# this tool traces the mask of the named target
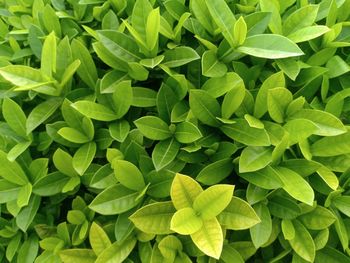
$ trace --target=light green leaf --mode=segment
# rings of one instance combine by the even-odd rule
[[[96,263],[122,263],[129,255],[134,248],[136,244],[137,240],[134,238],[128,238],[128,239],[120,241],[115,242],[110,246],[103,251],[97,258],[95,262]]]
[[[306,260],[310,262],[313,262],[315,257],[315,245],[311,235],[310,234],[307,230],[299,221],[295,220],[294,219],[293,224],[295,231],[295,236],[292,240],[288,240],[291,246],[296,253],[301,257]]]
[[[146,41],[148,48],[150,51],[154,49],[158,41],[158,37],[160,25],[160,17],[159,8],[156,8],[150,12],[147,19],[146,28]]]
[[[242,45],[244,42],[246,38],[247,32],[247,25],[242,15],[236,22],[234,26],[234,35],[233,33],[236,42],[238,45]]]
[[[249,229],[250,231],[250,235],[255,248],[259,248],[260,247],[268,241],[272,232],[272,222],[269,210],[266,205],[262,204],[263,203],[258,203],[253,206],[254,209],[256,213],[261,220],[261,222],[255,225]]]
[[[173,206],[172,202],[158,202],[143,206],[128,218],[135,224],[135,226],[142,231],[153,234],[168,234],[172,232],[170,229],[170,223],[173,215],[176,211],[175,207]]]
[[[291,119],[307,119],[311,121],[316,125],[318,129],[316,133],[315,132],[316,135],[325,136],[334,136],[338,135],[343,134],[347,131],[345,127],[341,121],[333,115],[329,113],[322,111],[314,109],[303,109],[299,111],[290,116]]]
[[[17,185],[21,185],[23,186],[30,182],[29,181],[26,175],[20,166],[16,161],[12,162],[7,159],[7,154],[4,152],[0,150],[0,166],[2,167],[0,170],[0,176],[6,180]]]
[[[289,136],[289,145],[292,145],[306,139],[310,136],[318,131],[318,127],[311,121],[306,119],[294,119],[289,121],[282,127],[288,132]]]
[[[228,125],[224,125],[220,127],[220,128],[224,134],[225,134],[232,139],[249,146],[267,146],[271,145],[271,143],[269,137],[265,129],[259,129],[250,127],[246,120],[242,119],[238,119],[237,118],[236,123]]]
[[[216,184],[220,182],[230,175],[234,168],[234,166],[231,158],[224,158],[226,159],[221,159],[206,166],[199,172],[196,178],[197,181],[203,184],[208,185],[212,185]]]
[[[96,144],[95,142],[91,142],[83,145],[76,151],[73,157],[72,163],[75,170],[79,175],[83,175],[90,165],[95,156],[96,150]]]
[[[97,223],[93,222],[91,225],[89,233],[89,239],[91,246],[93,250],[96,255],[100,255],[103,251],[111,245],[111,241],[110,241],[108,236],[102,227],[100,227]]]
[[[185,121],[180,123],[176,126],[176,130],[174,134],[175,137],[177,141],[178,141],[181,143],[191,143],[197,141],[200,137],[201,139],[202,135],[198,127],[190,122]]]
[[[313,230],[320,230],[325,229],[331,226],[336,220],[336,216],[329,210],[328,209],[321,206],[318,206],[310,212],[300,215],[298,218],[303,224],[306,228]]]
[[[17,206],[21,208],[28,205],[30,197],[31,197],[32,191],[32,185],[31,183],[27,183],[27,184],[22,186],[19,191],[18,193],[17,202]]]
[[[220,29],[224,37],[230,45],[232,47],[236,46],[235,45],[235,41],[233,33],[234,32],[233,28],[236,21],[236,20],[233,13],[230,9],[226,2],[223,0],[209,1],[211,0],[205,0],[205,2],[207,6],[212,18],[217,25]]]
[[[253,172],[249,173],[242,173],[238,175],[243,178],[249,182],[252,183],[257,186],[261,187],[265,189],[275,189],[283,187],[283,183],[280,179],[275,170],[275,169],[270,166],[268,166],[258,171]]]
[[[258,118],[261,118],[267,111],[267,105],[268,91],[271,89],[278,87],[285,87],[285,79],[282,71],[274,74],[268,77],[263,83],[259,90],[257,95],[256,100],[254,107],[254,116]]]
[[[203,192],[202,188],[201,187],[197,181],[192,178],[188,176],[177,173],[173,180],[170,193],[172,201],[174,205],[177,210],[188,207],[192,207],[194,201],[199,194]]]
[[[92,89],[94,89],[98,76],[95,64],[88,50],[79,40],[75,39],[74,38],[71,45],[73,57],[75,60],[79,60],[81,63],[77,71],[78,74],[81,79]]]
[[[332,199],[332,204],[340,211],[344,214],[348,216],[350,216],[350,197],[348,196],[339,196]]]
[[[96,259],[96,256],[94,252],[90,249],[67,249],[59,252],[59,255],[62,261],[62,262],[67,263],[79,262],[84,263],[94,263]]]
[[[194,209],[190,207],[179,209],[172,217],[170,229],[177,233],[181,234],[182,235],[188,235],[192,234],[196,232],[203,226],[203,222],[202,218],[197,215],[195,210]]]
[[[26,117],[23,111],[19,105],[14,101],[9,98],[5,98],[3,101],[2,108],[2,113],[7,124],[10,126],[12,130],[22,137],[26,138],[27,137],[26,128]]]
[[[123,185],[131,190],[140,191],[145,187],[145,184],[143,176],[139,169],[133,164],[130,162],[123,160],[114,160],[113,163],[114,174],[118,181]]]
[[[146,137],[153,140],[164,140],[170,138],[172,134],[171,133],[167,124],[161,119],[157,117],[153,116],[146,116],[138,119],[134,121],[135,124],[139,131]]]
[[[214,126],[215,127],[219,125],[219,121],[215,118],[220,116],[220,106],[216,99],[203,90],[191,90],[190,93],[189,101],[191,110],[195,116],[197,118],[202,122],[210,126]]]
[[[215,217],[209,220],[203,221],[203,225],[201,229],[190,236],[195,245],[204,253],[209,256],[214,258],[219,259],[222,251],[223,245],[223,235],[221,227],[219,223]]]
[[[282,167],[276,167],[274,169],[282,182],[284,183],[283,189],[294,198],[302,202],[311,206],[312,206],[314,199],[314,192],[309,183],[298,174],[295,172],[289,169]],[[299,187],[294,187],[297,186]]]
[[[118,119],[118,117],[115,112],[105,106],[104,105],[89,101],[80,100],[70,105],[72,106],[72,107],[85,116],[89,118],[94,119],[101,121],[112,121]]]
[[[300,29],[288,35],[287,37],[295,43],[298,43],[308,41],[316,38],[330,31],[330,28],[326,27],[328,26],[314,25],[316,26],[311,26]]]
[[[306,27],[310,26],[315,22],[317,14],[319,7],[318,5],[310,5],[312,4],[301,7],[289,15],[286,19],[283,24],[283,31],[284,35],[290,35],[290,34]]]
[[[263,168],[267,166],[272,160],[272,150],[271,148],[263,147],[257,147],[247,146],[242,152],[239,161],[239,171],[240,173],[251,172],[262,169]]]
[[[160,170],[169,164],[175,159],[180,148],[180,144],[173,138],[169,138],[169,139],[159,142],[154,148],[152,154],[152,160],[155,167],[158,172]]]
[[[333,156],[350,153],[350,132],[348,132],[343,134],[335,136],[321,138],[321,139],[312,144],[310,149],[313,156],[320,156],[324,157]]]
[[[41,103],[34,108],[30,113],[27,119],[26,124],[26,133],[29,134],[41,124],[45,121],[58,109],[62,102],[62,99],[58,98],[51,98]]]
[[[94,199],[89,206],[89,208],[103,215],[110,215],[119,214],[127,211],[134,207],[139,203],[140,199],[136,200],[139,195],[139,193],[129,189],[120,184],[116,184],[118,185],[113,185],[107,188],[99,194]]]
[[[219,214],[217,218],[220,224],[227,229],[238,230],[248,229],[259,223],[260,219],[251,206],[245,201],[237,197],[232,197],[232,198],[228,206]]]
[[[275,59],[291,57],[300,56],[304,54],[300,48],[293,42],[287,38],[280,35],[270,34],[260,34],[248,37],[247,37],[243,45],[238,48],[237,47],[237,51],[246,54],[258,57],[271,59]]]
[[[286,240],[291,240],[295,238],[295,230],[292,221],[288,219],[283,219],[281,222],[281,227],[283,235]]]
[[[280,123],[284,122],[285,113],[288,105],[293,99],[293,95],[288,89],[281,87],[278,88],[268,89],[267,103],[267,106],[269,114],[272,119],[278,123]]]
[[[41,57],[41,70],[44,75],[51,77],[56,71],[56,55],[57,57],[56,50],[57,46],[55,32],[53,31],[46,37],[43,45]]]
[[[174,67],[178,67],[187,64],[200,58],[200,57],[196,52],[196,51],[189,47],[183,46],[179,46],[181,47],[176,47],[173,49],[168,50],[162,55],[164,55],[164,59],[162,63],[162,65],[166,66],[170,68]]]
[[[225,64],[219,61],[214,50],[208,50],[203,53],[201,62],[202,68],[202,74],[205,76],[215,78],[221,77],[225,75],[227,71],[227,68]]]
[[[195,199],[193,204],[193,208],[200,216],[204,220],[208,220],[213,218],[223,211],[227,207],[231,200],[233,195],[234,186],[230,185],[218,184],[220,185],[215,185],[208,188],[204,191],[199,194]]]
[[[261,11],[266,12],[271,12],[271,18],[269,21],[268,26],[272,33],[277,34],[282,34],[282,25],[280,13],[280,2],[276,0],[260,0],[259,2],[261,10]]]
[[[76,143],[80,144],[89,142],[90,140],[85,134],[73,128],[69,127],[64,127],[60,129],[57,133],[65,139],[74,143]]]

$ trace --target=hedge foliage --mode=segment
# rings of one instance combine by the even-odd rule
[[[76,0],[1,0],[0,5],[0,99],[1,105],[0,142],[0,262],[34,263],[119,263],[166,263],[315,262],[350,263],[349,235],[350,229],[350,0]]]

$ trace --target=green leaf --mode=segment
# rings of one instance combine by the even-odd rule
[[[201,229],[190,236],[195,245],[204,253],[209,256],[214,258],[219,259],[222,251],[223,245],[223,235],[221,227],[219,223],[215,217],[209,220],[203,221],[203,225]]]
[[[329,113],[323,111],[312,109],[303,109],[290,116],[291,119],[306,119],[311,121],[316,125],[318,129],[316,133],[315,132],[316,135],[325,136],[334,136],[338,135],[343,134],[347,131],[345,127],[341,121],[333,115]]]
[[[238,230],[248,229],[259,223],[260,219],[251,206],[245,201],[237,197],[232,197],[232,198],[228,206],[219,214],[217,218],[220,224],[227,229]]]
[[[263,203],[258,203],[253,206],[254,209],[259,218],[260,218],[261,222],[255,225],[249,229],[250,231],[250,235],[255,248],[259,248],[260,247],[268,241],[272,232],[272,222],[269,210],[266,205],[262,204]]]
[[[234,15],[227,4],[224,0],[219,0],[215,1],[205,0],[205,2],[208,8],[210,14],[212,18],[217,25],[220,29],[224,37],[230,45],[232,47],[236,46],[235,45],[235,41],[233,32],[234,32],[233,28],[236,21]]]
[[[225,185],[215,185],[208,188],[204,191],[199,194],[195,199],[193,204],[193,208],[200,216],[204,220],[208,220],[213,218],[223,211],[227,207],[231,200],[233,195],[234,186],[230,185]]]
[[[118,85],[114,90],[112,97],[113,101],[113,108],[117,119],[119,119],[125,115],[128,111],[132,103],[133,99],[133,91],[131,85],[131,81],[126,81],[122,84]]]
[[[202,135],[198,127],[190,122],[185,121],[180,123],[176,126],[176,130],[174,134],[175,137],[178,142],[183,143],[191,143],[196,141],[202,137]]]
[[[64,151],[59,148],[60,149],[57,149],[53,155],[53,162],[55,166],[59,171],[68,176],[70,176],[72,177],[77,175],[77,173],[73,167],[73,159],[71,156],[71,155]]]
[[[292,93],[287,89],[282,87],[278,88],[268,89],[267,104],[267,106],[269,114],[272,119],[278,123],[280,123],[284,122],[284,117],[287,107],[289,104],[293,99]]]
[[[308,41],[316,38],[330,31],[330,30],[331,29],[326,26],[319,26],[315,25],[317,26],[309,26],[298,30],[288,35],[287,37],[295,43],[298,43]]]
[[[138,119],[134,121],[135,124],[139,131],[146,137],[153,140],[163,140],[167,139],[171,137],[171,133],[167,124],[161,119],[157,117],[153,116],[146,116]]]
[[[317,5],[307,5],[298,9],[289,15],[286,19],[283,24],[283,31],[284,35],[288,35],[301,29],[310,26],[315,22],[318,10],[319,10],[319,6]]]
[[[217,59],[216,52],[213,50],[208,50],[207,52],[206,50],[202,56],[201,64],[202,66],[202,73],[204,76],[216,78],[221,77],[225,75],[227,71],[227,68],[225,64],[221,62]]]
[[[158,171],[165,167],[169,164],[175,159],[180,148],[180,144],[173,138],[169,138],[169,139],[159,142],[154,148],[152,154],[152,159],[154,166],[156,169]]]
[[[17,206],[21,208],[28,205],[30,197],[31,197],[32,191],[32,185],[31,183],[27,183],[27,184],[21,187],[18,193],[17,202]]]
[[[294,144],[302,141],[306,139],[310,136],[318,131],[318,127],[311,121],[306,119],[294,119],[289,121],[285,124],[283,128],[288,132],[289,136],[289,145],[293,145]]]
[[[63,188],[70,179],[70,177],[67,177],[63,174],[59,172],[53,172],[44,177],[40,178],[33,186],[33,193],[34,193],[40,196],[51,196],[57,194],[61,192]]]
[[[263,83],[259,90],[257,95],[256,100],[254,107],[254,116],[258,118],[261,118],[267,111],[267,105],[268,91],[271,89],[278,87],[285,87],[285,79],[282,71],[274,74],[268,77]]]
[[[0,69],[0,75],[5,79],[10,82],[14,85],[24,90],[29,89],[41,88],[40,90],[47,88],[52,91],[55,91],[55,89],[49,85],[47,85],[51,83],[51,79],[47,76],[43,75],[41,71],[27,66],[21,65],[9,65]]]
[[[227,92],[222,103],[221,108],[222,117],[227,119],[231,117],[234,112],[238,109],[243,102],[246,93],[244,83],[242,79],[237,75],[238,79],[239,80],[234,81],[235,84],[230,91]],[[233,83],[232,79],[230,82]],[[229,72],[227,76],[230,74]]]
[[[140,171],[135,165],[130,162],[123,160],[114,160],[113,163],[114,174],[118,181],[124,186],[132,190],[139,191],[141,191],[145,186],[145,184],[142,173]]]
[[[58,98],[53,98],[48,100],[47,100],[36,106],[30,113],[27,119],[26,124],[26,131],[28,135],[30,133],[50,117],[58,108],[61,104],[62,100]]]
[[[64,127],[60,129],[57,133],[65,139],[74,143],[78,143],[81,144],[89,142],[90,140],[85,134],[73,128],[69,127]]]
[[[89,206],[90,209],[104,215],[110,215],[119,214],[127,211],[134,207],[138,204],[140,200],[135,200],[139,195],[139,193],[129,189],[120,184],[116,184],[118,185],[113,185],[107,188],[99,194],[94,199]]]
[[[29,181],[26,175],[20,166],[17,162],[12,162],[7,159],[7,154],[4,152],[0,150],[0,164],[2,168],[0,170],[0,176],[6,180],[17,185],[21,185],[23,186],[30,182]]]
[[[350,215],[350,197],[348,196],[339,196],[333,199],[332,200],[332,205],[333,203],[335,207],[344,214],[348,216]]]
[[[94,252],[97,256],[101,254],[104,250],[110,246],[111,246],[111,243],[108,236],[102,227],[100,227],[97,223],[93,222],[91,225],[89,233],[89,240],[92,248]]]
[[[216,184],[220,182],[230,175],[234,168],[234,166],[231,158],[225,158],[212,163],[211,163],[203,168],[198,174],[196,178],[197,181],[203,184],[208,185],[212,185]]]
[[[57,48],[55,32],[53,31],[46,37],[43,45],[41,57],[41,70],[44,75],[51,77],[56,71],[56,59],[57,53],[56,48]]]
[[[26,117],[23,111],[19,105],[14,101],[9,98],[5,98],[2,105],[2,113],[6,122],[11,128],[12,130],[22,137],[26,138],[27,137],[26,128]]]
[[[110,109],[105,106],[104,105],[89,101],[80,100],[72,104],[71,105],[71,106],[83,115],[89,118],[94,119],[101,121],[112,121],[118,119],[118,117],[116,113]]]
[[[192,178],[188,176],[177,173],[173,180],[171,187],[170,193],[172,201],[176,209],[179,210],[183,208],[192,207],[194,201],[199,194],[203,192],[203,191],[201,187],[197,181]]]
[[[320,156],[325,157],[346,154],[350,153],[350,132],[348,132],[343,134],[335,136],[321,138],[321,139],[312,144],[310,149],[313,156]]]
[[[321,250],[317,251],[315,261],[317,263],[324,263],[328,262],[341,263],[349,263],[350,261],[349,257],[334,248],[327,246]]]
[[[59,252],[59,255],[62,261],[66,263],[80,262],[83,263],[91,263],[95,262],[96,258],[96,256],[94,252],[90,249],[67,249]]]
[[[235,124],[229,124],[221,126],[220,128],[224,134],[225,134],[232,139],[249,146],[267,146],[271,145],[269,137],[267,133],[264,129],[259,129],[250,127],[246,120],[242,119],[237,119]]]
[[[97,263],[122,263],[129,255],[134,248],[137,240],[134,238],[129,238],[125,240],[120,242],[120,241],[115,242],[101,253],[94,262]]]
[[[238,45],[242,45],[244,42],[246,38],[247,32],[247,25],[242,15],[236,22],[234,26],[234,37]]]
[[[162,65],[166,66],[170,68],[177,67],[187,64],[191,62],[199,59],[200,57],[196,52],[196,51],[189,47],[183,46],[179,46],[181,47],[176,47],[173,49],[168,50],[162,55],[164,55],[164,59],[162,63]]]
[[[117,120],[109,125],[109,132],[112,138],[118,141],[119,142],[124,142],[129,133],[130,129],[130,123],[125,120]]]
[[[318,206],[310,212],[308,213],[303,214],[297,218],[303,223],[303,225],[307,228],[313,230],[321,230],[327,228],[331,225],[336,221],[336,218],[334,214],[329,210],[321,206]]]
[[[270,166],[268,166],[258,171],[253,172],[249,173],[242,173],[238,175],[243,178],[249,182],[254,184],[265,189],[275,189],[283,187],[284,183],[282,181],[279,177],[276,170]]]
[[[147,233],[158,234],[168,234],[172,232],[170,229],[170,225],[172,217],[176,210],[172,203],[173,202],[158,202],[143,206],[128,218],[134,223],[136,227],[143,231]]]
[[[72,163],[75,170],[79,175],[83,175],[90,165],[95,156],[96,150],[96,144],[95,142],[91,142],[83,145],[76,151],[73,157]]]
[[[271,148],[263,147],[257,147],[247,146],[242,152],[239,161],[239,171],[240,173],[251,172],[262,169],[263,168],[267,166],[272,160],[272,150]]]
[[[312,206],[314,199],[314,192],[309,183],[298,174],[295,172],[289,169],[282,167],[276,167],[275,170],[280,179],[283,183],[284,184],[283,189],[294,198],[302,202],[311,206]],[[299,187],[294,187],[297,186]]]
[[[71,45],[73,57],[75,60],[79,60],[81,63],[77,71],[78,74],[81,79],[92,89],[94,89],[98,76],[95,64],[87,48],[79,41],[75,39],[74,38]]]
[[[269,28],[273,34],[282,34],[282,26],[280,12],[280,4],[281,2],[274,0],[260,0],[259,2],[261,10],[261,11],[266,12],[271,12],[271,18],[268,22]]]
[[[295,230],[292,221],[287,219],[283,219],[281,222],[281,227],[283,234],[284,238],[287,240],[291,240],[295,238]]]
[[[268,205],[271,215],[272,215],[279,218],[286,219],[293,219],[300,215],[301,211],[301,210],[296,201],[295,201],[290,198],[279,195],[277,195],[268,200],[269,201]]]
[[[219,121],[215,118],[220,116],[220,106],[216,99],[214,98],[205,91],[203,90],[191,90],[190,93],[189,101],[191,110],[196,117],[197,118],[202,122],[210,126],[214,126],[215,127],[219,125]]]
[[[182,235],[189,235],[194,233],[198,231],[203,225],[203,221],[201,217],[197,215],[195,210],[194,209],[190,207],[179,209],[172,217],[170,229],[177,233],[181,234]]]
[[[301,257],[306,260],[310,262],[313,262],[315,257],[315,245],[313,240],[310,234],[307,230],[299,221],[295,220],[294,219],[293,224],[295,231],[295,235],[294,239],[288,240],[291,246],[296,253]]]
[[[154,49],[158,41],[158,37],[160,25],[160,17],[159,8],[156,8],[150,12],[147,19],[146,28],[146,41],[148,48],[150,51]]]
[[[40,205],[41,199],[40,197],[36,195],[32,195],[28,203],[28,205],[21,210],[16,217],[16,225],[24,232],[26,232],[33,220],[36,215]]]
[[[300,56],[304,54],[300,48],[293,42],[287,38],[280,35],[270,34],[259,34],[253,36],[247,37],[243,45],[236,49],[238,50],[236,51],[246,54],[258,57],[271,59],[275,59],[291,57]]]

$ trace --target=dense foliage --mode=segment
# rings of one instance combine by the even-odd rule
[[[35,263],[114,263],[121,262],[150,263],[223,262],[227,263],[254,262],[317,262],[350,263],[350,87],[350,0],[92,0],[0,0],[0,95],[1,99],[0,144],[0,262]]]

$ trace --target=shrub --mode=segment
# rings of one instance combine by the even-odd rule
[[[49,262],[80,263],[139,262],[143,263],[174,262],[331,262],[350,263],[349,237],[350,233],[350,170],[349,93],[350,0],[316,0],[156,0],[6,0],[0,2],[0,91],[2,115],[0,125],[0,238],[0,257],[3,262]]]

